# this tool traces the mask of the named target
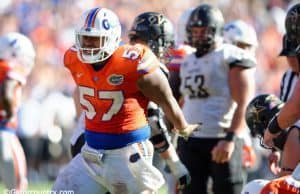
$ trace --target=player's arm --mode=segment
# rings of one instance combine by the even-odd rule
[[[300,160],[300,141],[299,136],[300,138],[300,132],[299,128],[295,127],[293,127],[289,133],[287,137],[287,139],[285,143],[283,152],[282,152],[281,171],[279,175],[279,176],[283,176],[289,174],[291,174],[299,162]]]
[[[172,92],[167,79],[166,77],[158,67],[154,71],[143,76],[139,79],[137,83],[138,87],[140,90],[149,100],[154,102],[160,106],[163,110],[168,120],[173,124],[175,128],[179,130],[179,132],[183,132],[184,130],[188,131],[188,128],[194,130],[196,127],[189,126],[183,115],[183,114],[176,100],[172,94]]]
[[[75,106],[76,114],[76,118],[77,120],[80,116],[82,112],[82,109],[80,103],[79,95],[79,91],[78,87],[76,87],[73,93],[73,97]]]
[[[18,80],[11,79],[7,79],[0,85],[0,89],[1,103],[5,112],[3,116],[8,120],[12,118],[17,109],[18,105],[20,104],[21,98],[21,90],[22,88],[20,82],[16,81]]]
[[[229,132],[233,132],[236,134],[240,133],[241,131],[245,130],[246,126],[245,120],[244,117],[246,109],[248,103],[254,95],[255,89],[254,74],[254,68],[246,68],[237,66],[232,68],[231,69],[229,73],[229,83],[230,91],[232,98],[237,105],[236,109],[234,113],[232,122],[231,126],[228,130]]]
[[[173,94],[177,101],[179,101],[181,95],[179,89],[181,81],[180,79],[179,72],[180,71],[170,71],[169,74],[169,83],[171,87]]]
[[[277,137],[281,132],[283,130],[287,128],[297,121],[300,117],[300,80],[298,80],[293,91],[291,98],[287,101],[278,114],[273,117],[269,123],[267,128],[264,133],[263,143],[271,147],[274,143],[273,144],[273,139]]]
[[[291,98],[285,103],[277,117],[277,120],[278,124],[281,129],[285,129],[287,128],[297,121],[300,117],[300,80],[298,80],[294,90],[293,91]]]
[[[253,96],[255,91],[255,85],[253,73],[254,73],[253,63],[247,60],[235,60],[229,64],[230,68],[229,75],[229,82],[228,80],[231,96],[233,100],[237,105],[233,117],[231,125],[227,130],[227,134],[225,140],[219,141],[212,151],[212,158],[215,162],[219,163],[223,163],[229,161],[231,157],[234,150],[234,136],[242,131],[246,129],[246,125],[244,117],[247,105],[250,100]]]
[[[172,174],[176,179],[178,188],[181,189],[185,187],[190,183],[191,179],[188,171],[179,158],[173,145],[171,144],[170,139],[171,137],[169,136],[167,127],[165,123],[164,115],[161,110],[157,105],[152,102],[150,102],[148,106],[148,118],[149,124],[151,128],[151,136],[150,140],[154,146],[155,150],[160,156],[167,164]]]

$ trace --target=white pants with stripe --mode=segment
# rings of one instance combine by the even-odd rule
[[[152,165],[153,147],[151,143],[147,140],[140,143],[135,143],[119,149],[109,150],[96,150],[86,145],[83,146],[81,153],[71,160],[71,161],[59,174],[52,189],[54,191],[63,191],[70,190],[77,194],[104,194],[109,191],[112,194],[141,194],[147,192],[155,192],[165,183],[162,174]]]

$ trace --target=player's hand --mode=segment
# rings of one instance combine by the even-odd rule
[[[179,133],[179,135],[186,139],[188,139],[188,138],[192,133],[193,132],[197,130],[200,130],[200,125],[202,124],[189,124],[188,126],[183,129],[180,130],[176,129],[174,130]]]
[[[187,187],[191,182],[191,177],[188,170],[187,169],[183,163],[179,160],[175,162],[169,160],[167,161],[166,161],[168,166],[170,169],[171,173],[176,179],[177,180],[176,189],[181,190]]]
[[[213,149],[211,153],[212,155],[212,160],[216,162],[217,163],[224,163],[229,161],[231,157],[234,150],[234,142],[232,141],[220,140],[216,146]]]
[[[274,175],[278,175],[280,173],[281,169],[279,166],[280,156],[280,152],[276,151],[274,152],[272,152],[268,157],[268,161],[270,170]]]
[[[176,187],[177,190],[182,190],[188,186],[189,184],[190,186],[191,181],[191,177],[188,171],[187,173],[180,177],[177,182]]]

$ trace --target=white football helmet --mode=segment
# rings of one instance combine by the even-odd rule
[[[190,9],[185,10],[181,15],[179,18],[177,25],[177,35],[176,40],[178,45],[186,43],[187,41],[186,26],[189,18],[193,10],[193,8],[188,8]]]
[[[10,32],[0,37],[0,59],[8,60],[12,60],[16,62],[17,66],[14,68],[16,68],[18,72],[22,73],[24,76],[28,76],[32,70],[34,64],[36,53],[32,43],[30,39],[24,35],[17,32]]]
[[[231,44],[236,44],[239,42],[250,45],[254,47],[256,47],[258,46],[258,42],[256,33],[254,28],[250,25],[241,20],[236,20],[225,25],[224,28],[224,41]]]
[[[260,194],[260,193],[264,186],[270,182],[271,181],[260,179],[255,179],[257,180],[253,180],[248,183],[244,186],[242,191],[241,194]]]
[[[77,53],[79,59],[84,63],[88,63],[90,64],[100,62],[105,60],[112,55],[119,45],[121,38],[121,25],[118,18],[116,14],[110,10],[105,8],[98,7],[93,9],[86,11],[81,17],[77,27],[75,31],[76,39],[76,46],[78,50]],[[99,37],[99,42],[100,42],[99,46],[95,48],[87,47],[83,44],[83,37]]]

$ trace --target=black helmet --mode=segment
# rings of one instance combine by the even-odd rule
[[[283,105],[283,103],[279,98],[274,95],[270,94],[261,94],[263,95],[259,95],[252,100],[248,105],[246,111],[246,122],[253,136],[258,136],[263,137],[265,129],[266,129],[269,122],[279,111]]]
[[[224,23],[224,19],[222,14],[220,10],[217,8],[207,4],[202,4],[194,9],[191,14],[187,23],[186,30],[187,32],[188,42],[191,46],[197,48],[197,53],[196,51],[197,56],[201,56],[205,54],[210,51],[213,47],[213,45],[218,37],[222,36],[222,34]],[[192,32],[192,28],[195,27],[206,27],[206,31],[204,36],[202,38],[198,37],[193,37]]]
[[[299,54],[296,51],[296,46],[297,48],[296,42],[294,42],[288,39],[286,35],[283,36],[282,45],[282,49],[279,55],[280,56],[295,57]]]
[[[150,48],[159,59],[164,60],[163,58],[166,56],[166,52],[168,52],[169,48],[173,47],[175,39],[174,38],[174,30],[173,25],[167,17],[160,13],[156,12],[144,12],[136,17],[130,30],[128,36],[131,41],[136,39],[140,39],[146,42]]]
[[[297,45],[297,48],[300,44],[300,2],[289,9],[286,17],[285,22],[286,34],[289,40],[293,42]]]

